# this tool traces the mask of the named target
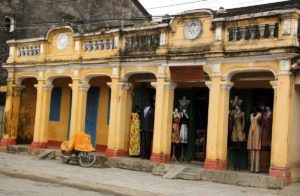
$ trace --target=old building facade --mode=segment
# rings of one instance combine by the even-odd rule
[[[238,168],[247,167],[251,149],[247,143],[252,129],[252,122],[256,112],[253,108],[270,112],[273,119],[267,128],[262,125],[262,131],[268,131],[270,141],[260,145],[261,168],[267,169],[269,175],[289,180],[299,178],[300,149],[299,136],[299,105],[300,97],[299,76],[291,73],[290,69],[299,56],[299,31],[298,24],[300,12],[300,6],[296,1],[292,8],[288,3],[270,4],[265,6],[213,11],[206,9],[187,11],[169,20],[165,19],[160,23],[151,22],[146,24],[81,34],[69,26],[56,27],[49,30],[46,37],[39,38],[8,41],[10,55],[4,67],[8,72],[7,96],[5,109],[6,117],[5,135],[2,139],[2,145],[24,143],[30,143],[33,148],[44,148],[50,146],[59,146],[61,142],[73,136],[76,131],[85,131],[91,134],[93,142],[97,150],[104,151],[107,156],[126,156],[129,148],[131,114],[136,106],[143,108],[146,102],[152,102],[155,113],[151,162],[169,162],[172,152],[172,130],[173,126],[172,113],[176,108],[187,110],[189,118],[188,126],[189,132],[184,152],[185,159],[189,161],[205,161],[205,169],[223,170],[229,167]],[[240,129],[236,122],[240,113],[243,121]],[[25,135],[27,139],[19,140],[18,135]]]

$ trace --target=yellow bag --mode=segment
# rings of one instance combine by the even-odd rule
[[[93,151],[95,150],[92,145],[91,143],[91,139],[90,135],[89,135],[84,132],[76,132],[74,139],[69,140],[71,141],[66,141],[61,144],[61,150],[69,152],[74,150],[79,151],[88,152]]]

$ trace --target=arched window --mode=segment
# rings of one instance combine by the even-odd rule
[[[13,32],[15,29],[15,22],[14,18],[13,18],[9,16],[5,16],[4,21],[4,26],[6,31],[9,32]]]

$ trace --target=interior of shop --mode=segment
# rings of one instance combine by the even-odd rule
[[[229,168],[235,170],[247,170],[251,172],[262,173],[268,173],[270,165],[271,139],[272,135],[272,124],[274,97],[274,91],[270,85],[270,81],[274,80],[274,76],[270,73],[264,72],[262,73],[244,73],[235,75],[232,79],[234,86],[231,90],[230,95],[230,101],[228,131],[229,129],[228,138],[228,160]]]

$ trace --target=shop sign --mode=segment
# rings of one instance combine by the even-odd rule
[[[205,76],[203,68],[203,66],[173,66],[175,67],[170,67],[171,77],[172,80],[175,81],[201,81],[205,80]]]

